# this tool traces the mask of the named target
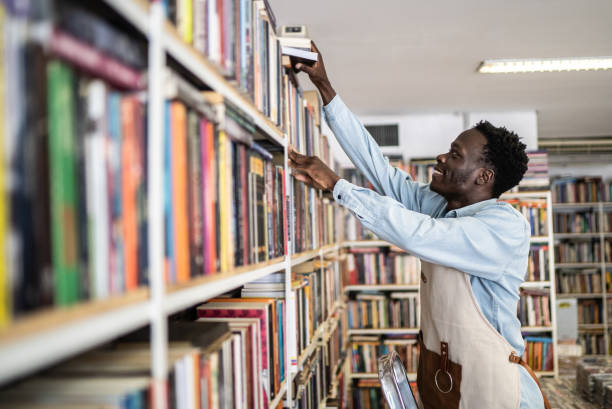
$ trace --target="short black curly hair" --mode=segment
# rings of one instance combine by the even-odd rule
[[[474,128],[484,135],[487,140],[487,144],[483,148],[483,160],[488,164],[494,168],[495,174],[493,193],[494,197],[498,197],[503,193],[518,184],[527,170],[528,157],[525,150],[526,146],[520,139],[516,133],[508,130],[504,127],[496,127],[487,121],[483,120],[476,124]]]

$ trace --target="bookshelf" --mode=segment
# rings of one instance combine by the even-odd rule
[[[612,212],[612,203],[600,178],[580,178],[569,181],[562,179],[555,186],[556,200],[574,201],[570,203],[558,202],[553,203],[555,238],[560,260],[556,263],[557,275],[557,297],[561,299],[574,298],[578,299],[578,326],[579,340],[585,355],[604,355],[608,356],[612,354],[612,335],[611,331],[612,313],[612,260],[610,251],[612,234],[610,219]],[[591,201],[598,198],[601,201]]]
[[[521,284],[521,300],[518,311],[523,311],[522,324],[521,330],[527,342],[526,351],[529,347],[529,340],[540,338],[550,339],[553,351],[552,362],[552,370],[542,370],[545,368],[533,368],[537,375],[558,377],[557,335],[556,331],[557,325],[555,307],[556,303],[555,278],[555,254],[554,250],[552,197],[550,191],[527,191],[523,192],[505,193],[499,198],[510,203],[530,221],[532,232],[528,271],[526,277],[526,281]],[[538,305],[542,306],[538,314],[544,317],[539,319],[530,314]]]
[[[168,408],[169,369],[172,365],[168,321],[169,317],[238,287],[278,272],[285,273],[284,296],[288,310],[296,308],[292,288],[292,269],[306,262],[332,259],[333,270],[338,271],[338,263],[333,260],[343,246],[341,234],[324,239],[317,218],[302,220],[312,237],[301,237],[306,244],[296,244],[296,232],[303,227],[295,224],[294,192],[287,162],[287,152],[290,144],[304,152],[324,154],[325,146],[305,146],[305,129],[291,129],[286,121],[283,126],[271,119],[272,114],[263,112],[255,101],[233,81],[226,79],[218,65],[184,41],[177,28],[167,20],[161,1],[129,0],[99,0],[90,3],[104,10],[102,19],[112,16],[113,23],[119,22],[119,29],[142,38],[146,47],[146,87],[139,92],[146,97],[147,124],[146,165],[142,170],[148,182],[147,199],[142,215],[148,223],[146,237],[147,271],[146,284],[140,284],[134,289],[99,300],[83,299],[66,306],[49,306],[12,319],[0,326],[0,388],[64,360],[150,325],[147,377],[151,379],[151,401],[155,408]],[[267,256],[265,261],[234,267],[223,268],[213,274],[189,276],[187,280],[167,281],[165,277],[165,210],[164,169],[166,146],[164,140],[167,74],[169,70],[197,91],[210,90],[221,96],[224,104],[230,105],[248,119],[259,142],[275,153],[276,164],[281,167],[287,190],[283,192],[282,201],[288,203],[287,220],[283,225],[289,237],[284,253],[279,256]],[[344,308],[341,300],[336,300],[331,312],[314,333],[300,357],[293,357],[287,347],[282,357],[288,375],[275,395],[265,406],[275,408],[279,405],[292,406],[297,396],[292,384],[316,355],[332,362],[323,399],[335,393],[329,386],[339,383],[338,375],[343,361],[342,342],[335,339],[345,332],[341,325]],[[312,199],[312,207],[302,209],[315,215],[319,202],[328,207],[333,205],[312,189],[303,189]],[[272,17],[266,2],[257,0],[260,14],[269,24]],[[287,338],[296,338],[296,328],[287,325]],[[295,106],[301,114],[302,126],[306,123],[304,106]],[[270,37],[275,31],[270,24]],[[316,368],[325,369],[325,364],[320,364]],[[313,138],[324,138],[317,134]]]

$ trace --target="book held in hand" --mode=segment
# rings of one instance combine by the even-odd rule
[[[298,62],[303,63],[309,65],[313,65],[318,59],[318,53],[306,50],[299,48],[283,46],[282,49],[282,54],[290,57],[293,62]]]

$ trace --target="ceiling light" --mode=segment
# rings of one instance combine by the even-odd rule
[[[478,70],[481,73],[515,73],[538,72],[568,71],[589,70],[601,70],[612,69],[612,56],[604,56],[602,57],[557,58],[543,59],[511,59],[489,60],[482,62]]]

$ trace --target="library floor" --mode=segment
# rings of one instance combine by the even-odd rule
[[[581,397],[576,390],[576,358],[559,358],[559,379],[549,378],[541,378],[542,386],[550,402],[552,408],[559,409],[601,409],[600,405],[591,403]]]

